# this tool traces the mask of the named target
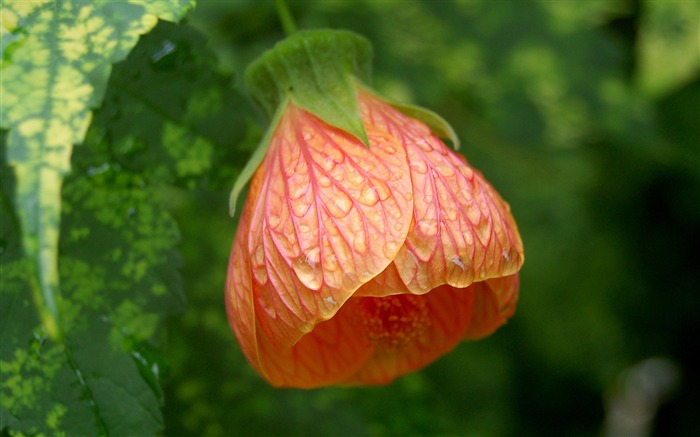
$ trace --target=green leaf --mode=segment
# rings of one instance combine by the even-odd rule
[[[176,250],[180,234],[167,208],[175,191],[168,186],[229,185],[239,150],[234,146],[247,136],[245,117],[252,115],[239,94],[230,89],[230,78],[218,74],[203,37],[188,27],[161,21],[151,32],[143,36],[126,60],[114,66],[102,107],[96,110],[82,146],[73,151],[71,173],[65,179],[62,195],[59,272],[62,289],[64,338],[58,342],[48,338],[33,306],[29,281],[32,262],[22,253],[19,216],[15,199],[15,177],[4,160],[5,145],[0,151],[2,179],[0,253],[2,276],[0,307],[0,371],[3,383],[0,399],[0,430],[21,434],[74,435],[153,435],[163,428],[161,381],[169,369],[161,351],[164,318],[185,308],[179,269],[182,263]],[[232,162],[230,171],[211,172],[211,162]]]
[[[178,19],[193,5],[192,1],[184,0],[173,3],[157,2],[66,2],[6,2],[3,7],[3,37],[11,40],[8,46],[3,46],[3,78],[0,90],[3,96],[0,123],[1,128],[10,129],[7,148],[8,161],[17,176],[17,201],[24,253],[32,261],[34,299],[45,328],[51,337],[56,339],[61,337],[59,277],[57,260],[61,204],[60,196],[62,180],[69,171],[73,145],[82,142],[90,120],[91,110],[101,102],[112,64],[124,58],[140,36],[155,25],[159,16],[168,19]]]

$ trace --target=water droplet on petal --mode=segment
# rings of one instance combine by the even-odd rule
[[[254,265],[260,265],[263,263],[264,257],[264,249],[262,245],[258,245],[255,249],[253,253],[253,258],[252,260]]]
[[[397,243],[392,241],[386,243],[384,247],[383,252],[385,256],[386,257],[390,259],[394,259],[398,251],[397,247],[398,247]]]
[[[358,200],[361,203],[368,206],[372,206],[376,204],[379,200],[376,187],[371,187],[365,186],[363,189],[361,194]]]
[[[360,281],[363,282],[367,282],[372,276],[369,271],[364,271],[360,273]]]
[[[353,205],[351,200],[345,193],[341,192],[336,192],[333,197],[326,202],[326,206],[330,214],[337,218],[341,218],[346,216],[352,208]]]
[[[465,240],[465,243],[469,246],[473,245],[474,242],[472,233],[469,231],[467,231],[463,233],[463,236]]]
[[[446,177],[450,177],[454,175],[454,170],[452,166],[447,163],[442,162],[437,168],[442,175]]]
[[[421,220],[417,222],[417,228],[423,235],[428,236],[432,236],[437,234],[437,221],[433,219],[429,220]]]
[[[331,272],[336,271],[338,268],[337,256],[334,254],[329,254],[325,256],[324,257],[322,261],[322,267],[324,271]]]
[[[449,261],[450,261],[459,267],[463,270],[465,270],[465,266],[460,256],[455,256],[449,259]]]
[[[313,290],[317,290],[320,289],[322,282],[322,274],[316,272],[316,263],[310,262],[306,256],[301,256],[295,260],[292,264],[295,273],[299,280],[307,287]]]
[[[423,174],[427,173],[427,167],[426,163],[422,160],[417,160],[410,163],[411,168],[414,172],[418,173]]]
[[[271,319],[276,319],[277,317],[276,311],[274,307],[275,306],[267,305],[267,304],[265,300],[263,298],[259,297],[257,300],[258,304],[267,314]]]
[[[335,160],[329,157],[328,157],[324,160],[323,165],[323,169],[326,171],[330,171],[334,169],[336,165],[336,164]]]
[[[310,207],[310,204],[304,202],[298,201],[294,203],[292,210],[293,208],[293,213],[298,217],[302,217],[306,214]]]
[[[416,145],[425,151],[431,152],[433,149],[429,142],[425,139],[423,138],[419,138],[415,143]]]
[[[276,229],[280,224],[281,220],[279,216],[274,214],[270,214],[267,218],[267,222],[269,226]]]
[[[471,191],[466,189],[462,189],[461,192],[461,196],[464,200],[468,202],[472,200],[473,196]]]
[[[366,234],[363,232],[359,232],[354,235],[353,246],[354,250],[360,254],[364,254],[367,250],[367,245]]]
[[[348,176],[347,181],[352,184],[357,186],[362,184],[366,181],[365,180],[364,176],[355,172],[351,172]]]

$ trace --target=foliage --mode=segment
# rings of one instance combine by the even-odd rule
[[[182,25],[171,24],[183,15],[190,2],[6,2],[2,11],[2,140],[0,356],[1,379],[0,428],[10,434],[91,435],[229,435],[491,435],[594,434],[608,427],[613,407],[633,381],[626,377],[634,364],[650,357],[665,357],[672,365],[677,385],[656,415],[654,434],[691,436],[700,432],[694,409],[699,402],[697,318],[699,275],[695,242],[700,240],[700,132],[696,120],[700,104],[696,1],[483,2],[427,1],[289,2],[300,29],[327,27],[357,31],[374,43],[374,86],[391,99],[433,108],[455,127],[467,159],[484,173],[511,205],[524,240],[526,256],[519,307],[511,323],[483,342],[464,344],[426,370],[384,387],[304,391],[270,389],[247,365],[228,326],[223,301],[225,269],[235,226],[226,212],[228,190],[261,135],[253,112],[241,95],[243,71],[249,62],[284,36],[272,2],[200,2]],[[51,318],[57,316],[63,337],[51,335]]]
[[[161,378],[168,365],[158,347],[164,315],[183,310],[185,301],[178,272],[182,260],[175,249],[180,235],[165,205],[163,191],[168,185],[189,186],[202,179],[222,145],[239,143],[246,124],[234,115],[244,101],[229,89],[227,80],[213,71],[214,60],[204,50],[205,40],[195,31],[163,22],[143,38],[125,61],[115,65],[107,85],[110,63],[124,57],[145,23],[156,24],[155,15],[147,16],[142,7],[108,3],[89,10],[94,16],[99,9],[108,17],[125,10],[120,34],[111,36],[125,46],[120,53],[80,54],[72,58],[53,54],[46,68],[58,70],[85,67],[92,58],[105,61],[102,90],[92,90],[97,103],[104,96],[103,106],[95,112],[83,141],[84,128],[69,130],[72,136],[59,144],[50,129],[41,129],[25,137],[22,125],[30,117],[43,123],[76,126],[88,120],[88,100],[73,113],[74,103],[61,103],[62,96],[75,97],[74,84],[54,84],[64,92],[26,76],[26,70],[38,75],[36,66],[15,62],[25,45],[14,50],[9,66],[3,70],[3,90],[13,98],[5,99],[3,110],[10,122],[8,135],[3,135],[2,249],[2,413],[0,427],[27,434],[106,435],[150,435],[163,428]],[[66,336],[54,340],[33,307],[47,304],[32,295],[36,257],[50,263],[51,254],[36,255],[26,240],[47,238],[47,234],[58,231],[57,205],[61,206],[59,263],[61,290],[61,327]],[[47,20],[51,26],[84,28],[70,21],[73,13],[88,13],[83,9],[61,13],[58,4],[53,16],[48,14],[26,30],[39,43],[58,44],[59,35],[31,34]],[[73,142],[82,142],[72,155],[72,168],[59,194],[60,179],[69,168],[52,166],[47,148],[70,157]],[[41,93],[43,112],[36,113],[24,102],[37,96],[20,95],[23,89]],[[104,47],[108,40],[85,36],[74,45],[96,44]],[[31,181],[40,168],[49,168],[52,176]],[[36,228],[26,217],[42,216]],[[170,12],[160,11],[165,18],[178,18]],[[107,29],[104,22],[95,24],[102,32]],[[54,205],[47,211],[43,201]],[[76,67],[76,58],[85,61]]]

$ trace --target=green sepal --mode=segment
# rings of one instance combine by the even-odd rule
[[[370,84],[372,48],[368,40],[352,32],[333,30],[308,30],[298,32],[277,44],[273,49],[269,50],[248,67],[246,74],[246,80],[248,91],[252,98],[268,117],[272,117],[281,103],[288,98],[296,105],[315,115],[327,123],[352,135],[369,147],[369,141],[363,125],[357,98],[355,79]]]
[[[272,121],[265,134],[246,164],[241,171],[235,181],[229,197],[229,212],[231,217],[235,216],[237,201],[244,188],[250,180],[255,172],[261,164],[265,157],[271,141],[272,136],[278,125],[285,108],[288,105],[286,101],[278,107]]]
[[[433,133],[442,138],[445,138],[451,141],[455,150],[459,149],[460,143],[458,136],[448,122],[438,114],[425,108],[413,105],[384,100],[398,110],[409,117],[417,119],[423,122],[430,128]]]

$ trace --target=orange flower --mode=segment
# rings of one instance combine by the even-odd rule
[[[291,99],[285,100],[270,134],[268,152],[253,176],[232,249],[228,271],[226,303],[230,323],[248,361],[271,385],[308,388],[334,384],[382,384],[429,364],[453,348],[461,339],[475,339],[489,335],[513,315],[518,295],[518,273],[523,261],[522,243],[509,208],[481,174],[468,165],[465,159],[448,148],[421,120],[411,118],[362,87],[354,85],[361,119],[369,144],[324,121]]]

